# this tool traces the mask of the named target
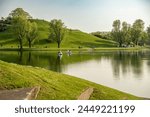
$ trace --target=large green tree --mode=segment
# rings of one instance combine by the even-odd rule
[[[50,29],[49,39],[50,38],[55,41],[57,42],[58,48],[60,48],[61,43],[64,38],[66,31],[66,26],[64,24],[61,20],[53,19],[52,21],[51,19],[49,26],[50,26],[49,30]]]
[[[137,46],[138,44],[138,43],[141,37],[142,33],[144,30],[144,21],[140,19],[137,19],[133,24],[131,32],[132,43],[133,41]]]
[[[127,45],[129,45],[131,41],[131,28],[130,24],[126,23],[128,22],[123,22],[122,25],[122,29],[121,30],[122,34],[122,38],[123,42]]]
[[[9,16],[12,20],[12,27],[13,25],[14,34],[16,37],[18,41],[20,46],[20,50],[24,49],[23,48],[23,43],[26,37],[26,35],[28,28],[27,30],[28,19],[29,19],[32,17],[28,14],[30,13],[25,12],[22,8],[16,8],[16,9],[12,11],[9,15]]]
[[[23,48],[23,43],[26,37],[27,29],[27,20],[23,17],[16,17],[18,18],[14,18],[13,21],[13,28],[14,34],[16,37],[19,43],[20,50],[24,49]]]
[[[29,48],[31,48],[31,47],[38,35],[37,24],[34,22],[32,22],[28,21],[27,26],[27,31],[26,38],[28,42]]]
[[[32,18],[29,13],[25,11],[21,8],[16,8],[15,10],[11,11],[11,13],[9,15],[10,18],[25,17],[23,18],[27,19],[31,19]]]
[[[115,20],[113,23],[113,28],[111,33],[114,40],[119,43],[119,47],[121,47],[124,42],[123,37],[122,39],[121,25],[121,21],[119,20]]]

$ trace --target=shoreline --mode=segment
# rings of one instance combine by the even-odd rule
[[[69,50],[74,51],[101,51],[105,50],[103,51],[107,50],[105,51],[110,50],[108,51],[113,50],[111,51],[116,50],[114,51],[119,50],[149,50],[150,48],[146,47],[136,47],[124,48],[126,47],[119,48],[117,47],[113,48],[115,47],[109,48],[105,47],[107,48],[80,48],[82,49],[76,48],[23,48],[22,51],[65,51]],[[20,49],[18,48],[0,48],[0,51],[20,51]]]

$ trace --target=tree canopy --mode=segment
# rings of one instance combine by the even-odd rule
[[[58,48],[60,48],[60,45],[62,41],[64,38],[66,30],[66,26],[64,24],[61,20],[53,19],[52,21],[51,19],[49,26],[50,26],[49,30],[50,29],[49,39],[50,38],[57,42]]]
[[[10,12],[9,17],[13,18],[20,17],[24,17],[26,19],[31,19],[32,18],[29,13],[25,11],[21,8],[16,8],[15,10],[11,11],[11,14]]]
[[[34,21],[33,23],[29,21],[27,23],[27,30],[28,28],[26,36],[29,46],[30,49],[32,45],[32,44],[35,40],[36,39],[38,34],[37,29],[37,25]]]

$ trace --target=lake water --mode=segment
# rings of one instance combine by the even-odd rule
[[[63,52],[63,54],[62,58],[57,57],[57,52],[37,52],[39,51],[33,52],[22,52],[24,53],[16,52],[8,52],[0,51],[0,60],[4,60],[3,61],[15,63],[23,65],[29,65],[33,66],[40,67],[67,74],[74,76],[75,76],[91,81],[100,84],[113,88],[129,93],[137,96],[150,98],[150,51],[117,51],[107,52],[109,51],[101,52],[76,52],[74,53],[70,56],[68,56],[66,52]]]

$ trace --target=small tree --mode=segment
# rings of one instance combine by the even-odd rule
[[[27,32],[26,36],[28,43],[30,49],[32,45],[37,37],[38,34],[37,29],[37,24],[35,22],[31,23],[32,22],[28,21],[27,26]]]
[[[114,40],[119,43],[119,47],[121,47],[124,41],[122,37],[121,26],[121,21],[119,20],[115,20],[113,23],[113,28],[111,33]]]
[[[63,39],[64,39],[65,31],[66,33],[66,28],[64,24],[61,20],[53,19],[55,20],[51,20],[50,23],[50,32],[49,37],[55,41],[57,42],[58,48],[60,48],[60,45]]]
[[[142,33],[144,30],[144,21],[140,19],[139,19],[137,20],[133,23],[133,25],[131,30],[131,34],[132,42],[134,42],[137,46],[138,44],[138,43],[142,34]]]

